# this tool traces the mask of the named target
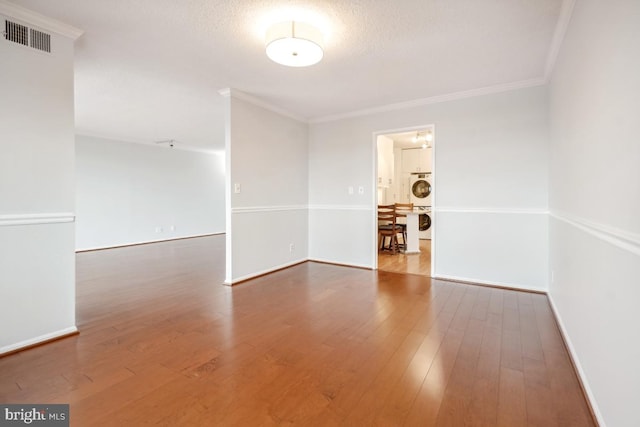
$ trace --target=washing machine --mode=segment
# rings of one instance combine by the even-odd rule
[[[432,220],[431,207],[419,207],[420,213],[418,217],[419,233],[418,235],[419,239],[423,239],[431,240]]]
[[[431,173],[412,173],[410,176],[409,188],[410,192],[410,202],[413,203],[414,207],[431,207],[431,201],[432,188],[431,181]]]
[[[432,196],[431,173],[413,173],[410,177],[410,183],[409,187],[410,191],[410,200],[413,204],[415,209],[422,211],[418,217],[419,231],[419,239],[431,239],[432,220],[431,211],[431,200]]]

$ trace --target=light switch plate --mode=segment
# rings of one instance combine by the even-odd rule
[[[237,193],[241,193],[241,184],[239,183],[235,183],[234,186],[234,193],[239,194]]]

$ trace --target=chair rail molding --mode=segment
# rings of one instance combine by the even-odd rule
[[[636,255],[640,255],[640,234],[596,222],[568,213],[554,210],[550,212],[550,216],[560,221],[564,222],[593,236],[601,240],[609,243],[615,246],[630,252]]]
[[[75,221],[75,213],[26,213],[24,214],[6,214],[0,215],[0,226],[10,226],[33,225],[45,224],[68,223]]]
[[[433,209],[434,212],[453,213],[476,213],[499,214],[519,214],[542,215],[548,215],[549,211],[546,209],[524,208],[503,208],[481,207],[437,207]]]
[[[237,207],[231,208],[231,212],[234,214],[248,213],[265,212],[297,211],[309,209],[307,205],[280,205],[278,206],[257,206],[241,207]]]
[[[363,211],[372,211],[374,210],[371,206],[367,205],[309,205],[309,210],[340,210]]]

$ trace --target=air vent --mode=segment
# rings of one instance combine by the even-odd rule
[[[27,26],[6,20],[5,23],[5,30],[4,35],[7,40],[45,52],[51,52],[51,35],[38,30],[28,28]]]
[[[28,47],[28,27],[17,23],[12,22],[7,20],[5,23],[5,38],[10,41],[24,45]]]
[[[30,29],[30,47],[46,52],[51,52],[51,35],[34,29]]]

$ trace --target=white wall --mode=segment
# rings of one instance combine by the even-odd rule
[[[52,53],[48,54],[15,44],[0,36],[0,95],[0,134],[2,138],[0,160],[0,326],[0,354],[12,350],[75,331],[75,260],[73,247],[74,237],[74,146],[73,75],[73,38],[53,33],[52,38]],[[4,25],[5,15],[0,14],[0,22]],[[11,7],[3,4],[1,11]]]
[[[122,142],[78,135],[76,141],[76,211],[77,215],[76,248],[81,250],[224,232],[224,155],[189,151],[173,148]]]
[[[543,86],[506,92],[311,125],[309,153],[310,209],[310,258],[371,267],[375,265],[375,245],[373,217],[375,171],[373,133],[435,124],[435,203],[437,208],[433,220],[436,236],[434,251],[436,276],[491,283],[533,289],[547,289],[547,220],[548,131],[546,90]],[[364,195],[348,195],[347,186],[364,186]]]
[[[640,145],[638,137],[638,113],[640,109],[640,52],[637,45],[640,38],[640,1],[576,1],[571,21],[554,70],[550,87],[551,157],[550,192],[550,268],[553,273],[550,296],[601,424],[616,427],[638,425],[637,404],[640,393],[640,342],[640,312],[637,307],[640,296],[640,221]]]
[[[227,142],[226,153],[229,170],[227,186],[229,205],[227,232],[227,263],[226,281],[229,284],[307,259],[308,235],[308,209],[307,147],[308,129],[306,124],[256,105],[232,89],[228,102]],[[241,193],[234,193],[234,184],[240,184]]]

